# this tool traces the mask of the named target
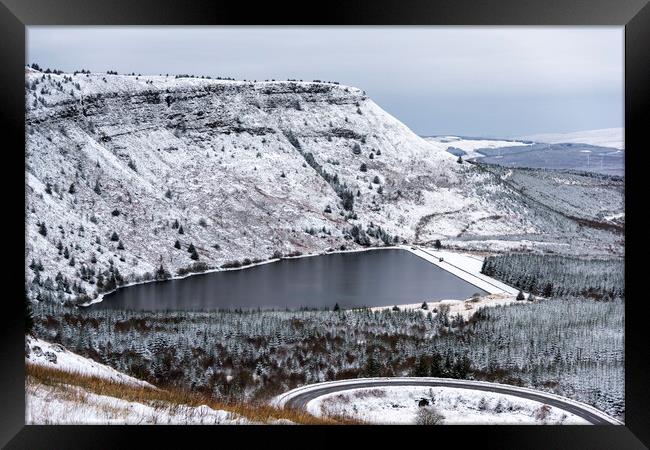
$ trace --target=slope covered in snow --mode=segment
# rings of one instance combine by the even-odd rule
[[[550,133],[538,134],[520,137],[519,139],[543,143],[578,143],[620,149],[624,149],[624,129],[620,127],[616,128],[611,128],[591,130],[571,132],[567,133]]]
[[[254,262],[282,254],[316,253],[331,249],[442,239],[471,247],[489,241],[517,248],[521,239],[543,243],[572,242],[572,252],[600,251],[618,237],[584,228],[571,219],[531,203],[526,196],[489,171],[459,163],[446,151],[448,143],[426,142],[368,98],[362,90],[333,83],[281,81],[254,82],[166,76],[113,75],[96,73],[44,74],[31,69],[26,71],[27,274],[30,297],[41,300],[88,300],[121,284],[216,268],[235,260]],[[607,209],[601,212],[608,216],[623,211]],[[601,195],[619,196],[615,190]]]
[[[108,381],[137,386],[153,388],[151,384],[127,375],[112,368],[76,354],[69,351],[60,344],[54,344],[27,335],[26,340],[26,351],[25,362],[36,365],[68,372],[77,373],[86,376],[97,377]]]
[[[88,380],[104,380],[114,386],[123,386],[126,393],[134,392],[138,393],[156,389],[153,385],[120,372],[112,368],[71,352],[59,344],[53,344],[27,335],[25,362],[28,366],[26,382],[26,424],[33,424],[214,424],[245,424],[251,422],[245,418],[224,410],[216,410],[206,405],[194,406],[161,401],[137,401],[115,395],[106,395],[95,392],[85,384],[96,385],[100,383]],[[122,392],[119,387],[113,392]],[[82,380],[79,384],[75,384],[75,380]]]
[[[105,395],[98,395],[75,386],[64,386],[32,383],[27,385],[26,424],[43,425],[173,425],[219,425],[248,424],[250,421],[223,410],[215,410],[205,405],[197,406],[166,404],[145,404]]]

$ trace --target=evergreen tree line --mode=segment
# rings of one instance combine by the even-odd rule
[[[349,211],[353,211],[354,205],[354,194],[352,190],[348,188],[347,183],[341,183],[337,174],[333,175],[324,170],[322,166],[317,162],[311,152],[306,152],[302,147],[297,137],[289,130],[284,133],[288,141],[299,151],[306,161],[332,188],[336,192],[337,196],[341,199],[343,208]]]
[[[624,267],[622,259],[595,259],[553,255],[511,253],[486,257],[482,267],[482,273],[536,295],[547,297],[578,296],[593,298],[600,300],[608,300],[616,298],[624,298],[625,289],[624,278]]]
[[[435,376],[478,379],[535,387],[589,403],[620,418],[624,409],[623,303],[574,299],[543,301],[481,309],[468,321],[459,316],[449,318],[446,311],[390,311],[374,312],[364,309],[347,311],[262,311],[168,312],[141,312],[67,308],[56,304],[40,303],[34,305],[34,332],[39,337],[62,344],[74,351],[159,385],[179,385],[211,394],[220,399],[264,399],[300,385],[322,381],[369,376]]]

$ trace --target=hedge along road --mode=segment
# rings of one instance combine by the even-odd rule
[[[275,406],[306,411],[307,404],[312,400],[327,394],[335,393],[353,389],[398,386],[446,387],[466,389],[511,395],[549,405],[576,415],[595,425],[622,425],[623,423],[599,410],[589,405],[556,395],[527,388],[487,382],[427,377],[418,378],[414,377],[396,377],[394,378],[364,378],[318,383],[300,387],[287,392],[276,397],[271,401]]]

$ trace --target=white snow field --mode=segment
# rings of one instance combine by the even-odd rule
[[[520,137],[519,139],[543,143],[579,143],[597,146],[616,148],[620,150],[624,149],[624,129],[620,127],[616,128],[611,128],[571,132],[567,133],[552,133],[538,134]]]
[[[249,424],[248,420],[222,410],[215,410],[205,405],[195,407],[184,405],[175,405],[162,403],[151,405],[123,400],[119,398],[94,394],[76,386],[52,386],[44,384],[32,384],[28,383],[26,389],[26,424],[43,425],[161,425],[186,425]]]
[[[372,424],[416,424],[418,412],[424,407],[417,406],[422,399],[426,399],[431,407],[442,416],[440,425],[476,425],[480,424],[501,425],[550,424],[578,425],[589,424],[586,420],[567,411],[538,402],[510,395],[447,387],[388,386],[384,387],[353,389],[338,393],[326,394],[307,403],[307,411],[316,416],[329,415],[337,415],[350,417]]]

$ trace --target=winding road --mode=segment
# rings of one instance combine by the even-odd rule
[[[576,415],[595,425],[622,425],[622,423],[593,407],[573,400],[548,393],[532,389],[487,382],[426,377],[421,378],[409,377],[398,377],[394,378],[363,378],[320,383],[313,384],[294,389],[278,396],[272,401],[276,406],[293,409],[306,410],[308,402],[324,395],[359,388],[373,388],[391,386],[411,386],[444,387],[467,389],[505,394],[515,396],[549,405]]]

